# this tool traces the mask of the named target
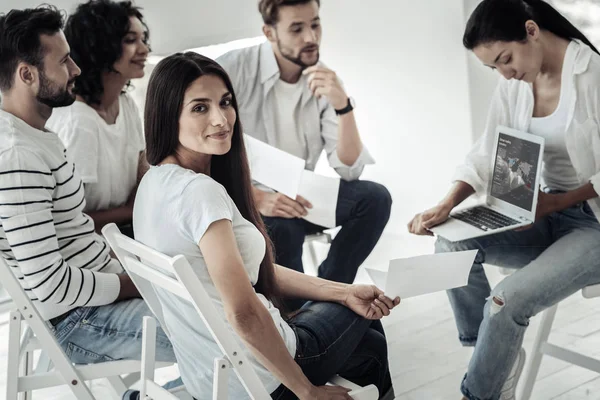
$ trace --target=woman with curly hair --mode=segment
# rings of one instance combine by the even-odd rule
[[[145,143],[140,115],[132,98],[126,93],[130,80],[143,77],[145,63],[149,52],[148,29],[139,8],[133,6],[130,1],[91,0],[79,5],[67,22],[64,32],[71,48],[71,56],[83,72],[76,80],[74,91],[77,101],[70,107],[55,109],[46,126],[60,136],[73,160],[84,184],[86,205],[84,210],[94,221],[97,232],[106,224],[113,222],[121,226],[122,230],[131,233],[130,227],[133,203],[138,182],[145,170]]]

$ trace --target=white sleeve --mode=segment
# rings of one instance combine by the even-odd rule
[[[71,111],[69,114],[69,118],[61,119],[60,124],[55,124],[52,128],[58,135],[63,142],[67,150],[67,156],[75,165],[75,167],[85,184],[92,183],[97,183],[98,179],[99,145],[99,128],[96,121],[90,118],[83,116],[77,116]]]
[[[180,209],[182,221],[183,234],[195,243],[199,243],[205,233],[212,223],[224,219],[232,221],[234,204],[223,186],[211,179],[204,176],[198,176],[187,185],[180,196],[181,200]]]
[[[485,128],[483,133],[471,149],[467,155],[464,163],[457,168],[453,177],[453,182],[462,181],[472,186],[476,193],[483,193],[487,189],[491,172],[494,144],[496,127],[499,125],[507,125],[509,120],[509,113],[506,82],[505,78],[500,78],[501,80],[494,93],[489,110]]]
[[[142,119],[138,108],[135,102],[131,96],[126,94],[121,97],[123,98],[125,105],[124,110],[127,114],[127,118],[131,121],[130,122],[129,126],[133,127],[133,132],[126,132],[131,141],[131,142],[138,152],[138,153],[144,151],[146,147],[145,142],[145,137],[143,127]]]

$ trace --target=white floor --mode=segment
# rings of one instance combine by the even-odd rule
[[[462,348],[459,344],[452,314],[445,293],[437,293],[406,300],[384,322],[389,343],[390,364],[397,400],[457,400],[461,398],[459,386],[472,351]],[[592,356],[600,356],[600,300],[584,300],[579,293],[563,302],[558,312],[551,340],[560,345],[566,345]],[[600,375],[547,357],[544,361],[532,396],[533,400],[559,400],[600,399]],[[383,238],[371,257],[366,261],[366,265],[385,266],[388,259],[431,253],[433,241],[429,238],[399,237],[388,236]],[[0,320],[0,399],[4,399],[4,384],[5,380],[7,328],[5,314]],[[34,392],[34,399],[53,400],[73,400],[73,395],[63,388]],[[99,400],[119,399],[102,381],[92,383],[92,389]],[[533,318],[525,340],[525,349],[530,349],[540,318]],[[176,368],[171,368],[157,372],[157,380],[165,381],[177,375]],[[503,278],[495,268],[488,268],[486,272],[493,284]],[[360,271],[357,280],[367,281],[365,271]]]

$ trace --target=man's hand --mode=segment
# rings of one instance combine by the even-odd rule
[[[128,274],[122,273],[124,274],[118,274],[119,279],[120,283],[120,291],[117,298],[114,302],[117,302],[134,298],[141,298],[141,295],[131,279]]]
[[[312,204],[302,197],[297,195],[296,201],[280,193],[268,193],[255,188],[253,189],[256,204],[261,215],[268,217],[277,217],[290,219],[295,218],[301,218],[307,215],[307,208],[312,208]]]
[[[348,97],[337,77],[335,72],[322,66],[316,65],[303,70],[303,74],[308,76],[308,82],[309,88],[313,94],[318,98],[325,96],[334,109],[338,110],[346,107],[348,103]]]

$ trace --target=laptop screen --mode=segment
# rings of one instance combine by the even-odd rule
[[[535,187],[537,170],[540,154],[540,144],[521,139],[507,134],[499,133],[497,146],[497,150],[492,179],[490,195],[501,200],[528,211],[532,210],[534,194],[534,190],[539,190]]]

